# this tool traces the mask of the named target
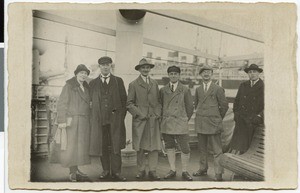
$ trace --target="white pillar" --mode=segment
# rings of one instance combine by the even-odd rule
[[[116,14],[117,15],[116,38],[116,49],[115,70],[115,74],[121,77],[124,81],[125,87],[128,92],[128,86],[130,82],[137,78],[139,74],[134,68],[142,58],[143,40],[143,19],[135,23],[129,22],[121,16],[118,10]],[[132,117],[128,112],[125,119],[126,133],[126,138],[132,142]],[[128,151],[132,150],[132,143],[126,147],[125,151],[128,150]]]

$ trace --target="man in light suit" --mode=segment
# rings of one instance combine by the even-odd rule
[[[179,146],[181,150],[182,176],[183,179],[187,181],[191,181],[193,180],[187,170],[187,165],[188,167],[190,157],[189,134],[188,122],[193,114],[193,101],[190,90],[179,82],[180,74],[181,71],[179,67],[175,66],[170,66],[167,70],[170,81],[167,85],[161,88],[160,92],[163,108],[161,127],[162,136],[164,141],[170,167],[170,172],[163,178],[167,179],[171,179],[176,177],[176,171],[175,164],[176,158],[175,151],[176,141]]]
[[[158,151],[161,150],[161,142],[159,124],[159,120],[161,116],[161,105],[158,86],[157,82],[149,77],[149,73],[151,69],[155,66],[145,59],[141,59],[139,63],[135,68],[140,74],[137,79],[130,83],[128,92],[127,105],[128,110],[132,115],[133,118],[132,123],[132,131],[133,149],[137,151],[137,157],[138,173],[135,178],[142,179],[145,177],[146,173],[145,169],[146,161],[146,156],[145,154],[147,151],[148,155],[149,171],[148,176],[150,180],[160,180],[160,177],[156,174],[156,170],[158,162]]]
[[[210,66],[206,65],[200,70],[200,74],[204,82],[196,89],[195,98],[195,106],[196,110],[195,127],[198,137],[200,156],[200,169],[192,175],[196,176],[200,176],[207,175],[208,165],[207,161],[208,151],[208,144],[212,148],[214,159],[214,163],[215,177],[217,181],[222,181],[223,168],[220,166],[219,161],[222,154],[221,132],[223,131],[222,121],[228,109],[228,103],[225,97],[225,93],[223,88],[217,85],[212,82],[213,70]]]

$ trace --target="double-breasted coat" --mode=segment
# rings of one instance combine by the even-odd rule
[[[110,79],[108,86],[111,93],[112,101],[112,110],[110,113],[110,126],[111,140],[114,154],[119,154],[121,149],[124,149],[126,145],[126,133],[124,120],[127,112],[126,105],[127,97],[125,88],[123,80],[119,77],[115,76],[111,74]],[[90,82],[90,93],[92,105],[91,106],[91,126],[90,145],[90,149],[89,153],[93,156],[102,156],[102,127],[103,125],[101,121],[102,117],[100,109],[101,96],[100,85],[102,80],[101,80],[100,76]]]
[[[81,89],[76,77],[74,77],[66,81],[66,84],[63,88],[57,104],[57,121],[59,124],[66,123],[67,125],[67,119],[71,120],[70,125],[66,127],[67,139],[67,146],[66,150],[61,150],[60,161],[63,167],[68,167],[88,164],[90,163],[89,150],[90,124],[89,125],[90,105],[90,101],[89,88],[86,82],[83,83],[84,91]]]
[[[172,92],[169,84],[160,89],[160,94],[163,108],[162,113],[161,132],[168,134],[188,134],[189,132],[188,126],[188,122],[191,117],[193,113],[193,109],[194,109],[192,96],[190,90],[179,82],[178,83],[176,90]]]
[[[256,127],[259,122],[257,119],[263,121],[264,113],[264,84],[260,78],[257,83],[251,88],[250,81],[243,82],[240,86],[237,93],[234,103],[233,108],[235,123],[235,127],[232,139],[230,144],[230,148],[238,151],[243,152],[247,151],[251,143],[255,127]],[[259,119],[258,114],[260,117]]]
[[[138,78],[129,84],[127,104],[128,111],[132,114],[132,131],[133,149],[137,151],[141,149],[150,151],[159,150],[161,149],[161,138],[159,124],[159,120],[161,117],[161,105],[158,85],[156,81],[150,78],[149,79],[149,85],[144,81],[140,75]],[[148,117],[142,121],[141,119],[142,117]]]
[[[222,132],[223,128],[222,121],[228,109],[228,103],[225,96],[225,92],[223,88],[219,86],[212,82],[207,92],[204,92],[203,83],[196,89],[195,98],[196,117],[195,118],[195,129],[197,133],[204,134],[217,134]]]

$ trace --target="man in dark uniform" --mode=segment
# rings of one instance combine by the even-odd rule
[[[244,70],[249,76],[249,80],[241,84],[234,102],[233,108],[234,116],[235,123],[236,123],[232,139],[230,143],[230,152],[237,154],[242,154],[246,152],[250,146],[254,132],[255,127],[263,123],[264,112],[264,85],[263,81],[259,78],[259,74],[264,71],[255,64],[251,64],[249,67]]]
[[[126,113],[126,105],[127,97],[125,87],[122,79],[111,74],[112,59],[106,56],[100,58],[98,61],[101,73],[100,76],[90,82],[90,94],[92,101],[91,131],[90,155],[95,156],[100,156],[103,170],[102,174],[100,175],[100,179],[107,179],[111,177],[115,180],[120,181],[124,181],[127,179],[120,175],[121,171],[121,149],[125,148],[126,140],[126,136],[124,120]]]

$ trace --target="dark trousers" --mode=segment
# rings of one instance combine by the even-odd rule
[[[121,151],[119,151],[116,155],[113,150],[113,144],[111,140],[110,125],[106,125],[102,126],[102,156],[100,156],[101,164],[102,162],[102,167],[104,171],[110,171],[111,174],[120,174],[121,170],[121,163],[122,165],[121,156]]]
[[[76,173],[78,169],[78,166],[71,166],[70,168],[69,166],[70,174],[72,173]]]
[[[165,143],[165,147],[166,149],[170,149],[175,148],[175,139],[179,146],[181,151],[185,154],[191,153],[190,152],[189,139],[189,135],[187,134],[168,134],[162,133],[163,139]]]
[[[214,166],[215,174],[222,174],[224,170],[222,166],[219,164],[221,155],[223,154],[222,149],[221,135],[219,134],[199,134],[198,132],[198,139],[200,155],[200,169],[203,170],[207,170],[208,168],[208,164],[207,160],[208,154],[208,144],[209,144],[213,152],[214,162]]]

